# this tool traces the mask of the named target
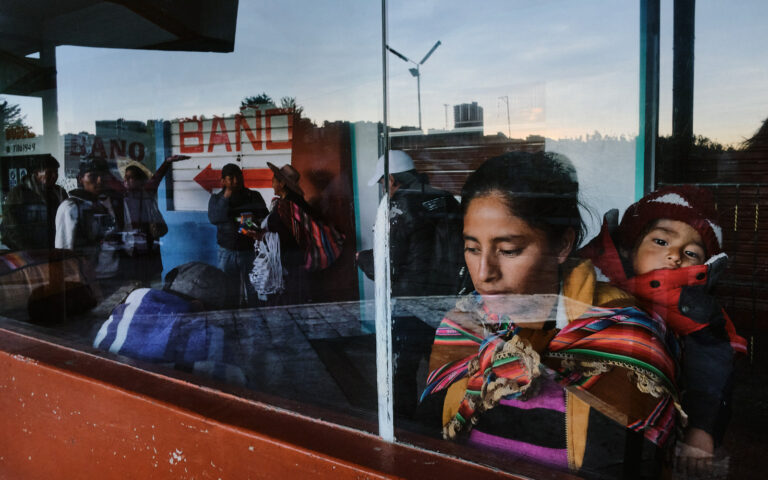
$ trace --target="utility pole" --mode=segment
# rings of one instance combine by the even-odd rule
[[[404,61],[409,62],[415,65],[415,68],[408,68],[411,75],[417,78],[417,90],[418,112],[419,130],[422,130],[421,106],[420,89],[420,68],[432,54],[441,44],[441,41],[437,41],[419,63],[415,62],[387,45],[386,49]]]
[[[511,138],[510,116],[509,107],[509,100],[507,95],[498,97],[500,99],[504,101],[506,105],[507,114],[508,134],[508,138]]]

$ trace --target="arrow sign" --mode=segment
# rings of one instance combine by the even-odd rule
[[[243,169],[245,188],[271,188],[273,174],[269,167],[265,169]],[[212,193],[215,188],[219,188],[221,184],[221,170],[213,169],[209,162],[209,165],[194,177],[195,181],[208,192]]]

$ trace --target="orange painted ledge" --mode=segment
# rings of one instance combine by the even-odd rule
[[[297,404],[289,410],[212,388],[193,376],[182,380],[75,348],[55,343],[33,329],[6,322],[0,324],[0,447],[0,478],[86,479],[136,478],[259,479],[291,478],[344,479],[409,478],[420,479],[527,478],[562,478],[564,474],[521,463],[522,476],[400,443],[391,444],[372,434],[318,419],[313,407]]]

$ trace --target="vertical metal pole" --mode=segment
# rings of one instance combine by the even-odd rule
[[[748,352],[750,365],[754,365],[755,347],[755,338],[757,315],[757,288],[760,262],[758,261],[759,241],[760,236],[759,225],[759,207],[761,195],[760,186],[758,186],[754,196],[755,200],[754,219],[753,228],[754,232],[753,239],[753,258],[752,262],[753,266],[752,275],[750,284],[751,306],[751,316],[750,335],[748,339]]]
[[[635,194],[636,200],[655,188],[655,154],[658,131],[659,83],[659,30],[660,4],[659,0],[640,0],[640,80],[639,85],[640,107],[639,132],[636,149],[636,179]]]
[[[682,175],[685,169],[693,142],[693,115],[694,75],[695,0],[674,0],[673,61],[673,97],[672,132],[675,157],[670,169],[672,176],[668,181],[678,183],[683,181]]]
[[[449,105],[447,104],[442,104],[444,105],[445,121],[445,129],[447,132],[448,128],[448,109]]]
[[[507,95],[499,97],[499,98],[504,100],[506,105],[507,116],[508,130],[508,138],[511,138],[511,132],[509,104],[509,100]]]
[[[422,116],[421,111],[420,88],[420,69],[418,64],[417,66],[417,86],[418,108],[418,113],[419,129],[421,132],[422,128]]]
[[[62,170],[65,167],[63,157],[63,150],[59,152],[59,136],[58,113],[57,88],[56,57],[55,45],[47,45],[39,51],[40,55],[39,64],[42,68],[49,69],[53,78],[52,87],[41,92],[40,94],[42,102],[44,139],[46,150],[60,160]]]
[[[382,0],[382,44],[383,86],[384,184],[384,195],[378,208],[375,226],[374,246],[375,295],[376,355],[379,435],[386,441],[394,441],[392,338],[390,270],[389,243],[389,181],[389,155],[390,144],[388,120],[388,95],[387,84],[388,68],[386,47],[388,43],[387,34],[387,0]]]

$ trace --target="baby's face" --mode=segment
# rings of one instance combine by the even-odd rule
[[[674,220],[663,219],[656,222],[652,229],[644,236],[634,252],[633,267],[636,275],[641,275],[657,269],[673,269],[703,264],[706,260],[704,244],[699,233],[692,227],[686,223]]]

